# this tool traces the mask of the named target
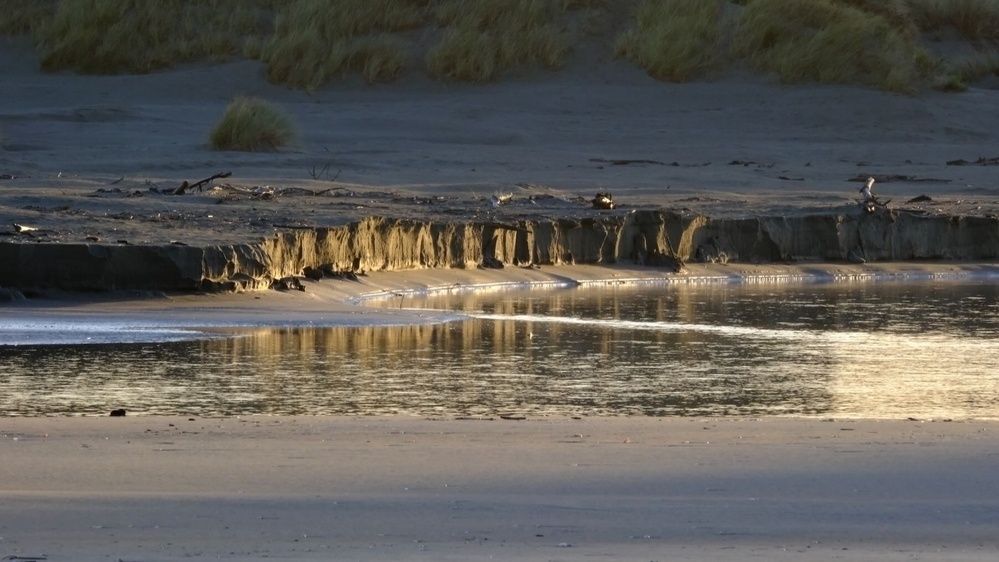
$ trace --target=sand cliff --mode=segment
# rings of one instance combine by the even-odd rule
[[[909,212],[869,215],[861,213],[719,219],[664,210],[639,210],[597,217],[500,221],[438,222],[370,217],[339,227],[298,229],[280,232],[256,242],[221,245],[190,246],[182,245],[68,244],[0,242],[0,285],[5,287],[98,291],[114,290],[215,291],[255,290],[271,287],[281,278],[440,268],[490,268],[585,264],[639,264],[678,270],[687,262],[713,261],[746,263],[941,260],[991,260],[999,257],[999,217],[925,215]]]

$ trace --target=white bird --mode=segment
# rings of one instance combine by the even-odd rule
[[[870,201],[875,199],[875,196],[873,195],[872,188],[876,180],[872,177],[869,177],[866,183],[866,185],[859,190],[863,196],[865,202]]]

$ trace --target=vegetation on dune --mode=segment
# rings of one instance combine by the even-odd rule
[[[241,53],[244,38],[262,33],[264,23],[256,6],[237,0],[208,0],[200,2],[189,2],[185,0],[62,0],[58,5],[52,18],[35,30],[36,39],[42,50],[42,68],[49,71],[68,69],[85,73],[104,74],[148,72],[185,62],[207,59],[218,60],[233,57]]]
[[[629,60],[644,69],[652,76],[658,79],[676,82],[683,82],[702,77],[720,68],[725,58],[719,47],[721,36],[720,21],[724,2],[713,0],[691,2],[687,0],[642,0],[634,14],[635,26],[619,36],[615,46],[615,55]]]
[[[990,76],[999,76],[999,52],[993,51],[976,56],[956,61],[949,64],[947,72],[938,79],[934,86],[938,90],[953,92],[959,92],[967,90],[969,84]]]
[[[0,35],[19,35],[33,33],[52,17],[56,6],[56,0],[0,0]]]
[[[920,29],[924,31],[937,31],[952,27],[964,40],[982,44],[989,43],[993,45],[999,44],[999,0],[910,0],[913,18]]]
[[[561,68],[570,49],[570,42],[561,20],[565,12],[576,5],[568,0],[444,0],[435,5],[434,14],[436,23],[445,30],[439,42],[431,48],[426,57],[426,67],[429,74],[437,79],[477,82],[494,81],[501,72],[523,65],[535,64],[550,70]]]
[[[361,72],[368,83],[394,79],[404,68],[409,57],[409,45],[400,38],[390,34],[423,26],[426,20],[426,2],[415,0],[341,0],[337,2],[322,0],[296,0],[289,3],[277,13],[273,35],[262,47],[260,57],[267,66],[268,78],[274,82],[300,88],[312,89],[320,86],[336,76],[350,71]]]
[[[582,34],[597,44],[613,43],[613,55],[636,64],[660,80],[686,81],[704,78],[741,61],[786,83],[809,82],[858,84],[895,92],[915,92],[928,83],[954,91],[995,72],[999,35],[999,0],[627,0],[307,0],[0,0],[0,35],[31,35],[40,51],[43,70],[70,70],[90,74],[145,73],[187,62],[242,57],[262,60],[270,81],[309,91],[346,74],[360,74],[368,83],[395,80],[408,67],[422,67],[433,78],[448,81],[488,82],[521,67],[561,69]],[[933,60],[922,46],[924,41],[956,36],[974,46],[979,55],[956,61]]]
[[[276,105],[257,98],[237,98],[229,104],[220,120],[212,130],[210,136],[211,149],[223,151],[244,151],[253,152],[274,151],[282,147],[295,144],[298,138],[297,128],[289,115]]]
[[[754,68],[772,74],[785,83],[813,82],[867,85],[889,91],[910,93],[916,91],[926,79],[932,66],[931,56],[918,44],[915,38],[893,26],[883,17],[841,2],[830,0],[753,0],[745,7],[736,40],[738,53],[747,59]]]
[[[881,16],[894,28],[905,34],[915,37],[919,31],[913,19],[909,2],[912,0],[837,0],[838,3],[851,6],[864,12]]]

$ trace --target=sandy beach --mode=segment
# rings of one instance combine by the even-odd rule
[[[997,486],[994,477],[999,444],[995,422],[676,419],[627,418],[504,420],[425,420],[405,418],[252,417],[219,419],[128,417],[124,418],[0,419],[0,496],[0,551],[17,559],[45,555],[50,560],[292,559],[297,560],[751,560],[991,560],[996,556]]]
[[[713,81],[680,85],[657,82],[626,63],[580,56],[559,73],[520,77],[489,86],[441,84],[416,75],[393,85],[366,86],[350,79],[308,94],[268,84],[256,61],[184,66],[150,75],[101,77],[39,72],[37,53],[21,39],[0,42],[0,242],[61,244],[204,245],[244,243],[290,229],[340,226],[372,215],[444,222],[597,216],[587,201],[596,191],[610,190],[624,210],[661,208],[722,218],[853,212],[861,180],[873,174],[881,197],[926,216],[995,218],[999,213],[995,167],[974,163],[999,156],[999,90],[976,86],[961,94],[926,93],[909,97],[844,86],[777,86],[761,77],[732,73]],[[277,417],[215,418],[128,417],[0,418],[0,555],[12,560],[143,561],[194,559],[377,560],[993,560],[997,556],[999,424],[972,420],[624,419],[433,420],[402,418]],[[657,268],[580,266],[572,268],[374,272],[359,282],[325,281],[302,292],[213,295],[116,294],[0,304],[5,318],[159,314],[190,326],[200,314],[260,324],[277,318],[375,323],[413,322],[413,312],[361,310],[347,301],[368,294],[501,283],[616,282],[667,275]],[[208,132],[233,96],[259,96],[284,106],[301,127],[301,145],[275,153],[218,153],[207,149]],[[994,271],[994,263],[936,262],[860,264],[689,264],[683,275],[789,278],[806,272],[850,276]],[[233,173],[207,190],[174,197],[158,192],[223,172]],[[251,191],[305,188],[279,197],[234,196],[222,183]],[[490,197],[509,192],[519,204],[493,207]],[[28,239],[13,224],[35,229]]]

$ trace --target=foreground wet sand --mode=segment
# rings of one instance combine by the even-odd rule
[[[329,560],[746,560],[993,560],[997,554],[999,426],[996,422],[911,420],[884,421],[776,419],[668,419],[634,418],[433,420],[409,418],[282,417],[204,418],[131,416],[123,418],[3,418],[0,426],[0,555],[20,557],[45,555],[50,560],[178,560],[187,558]]]

